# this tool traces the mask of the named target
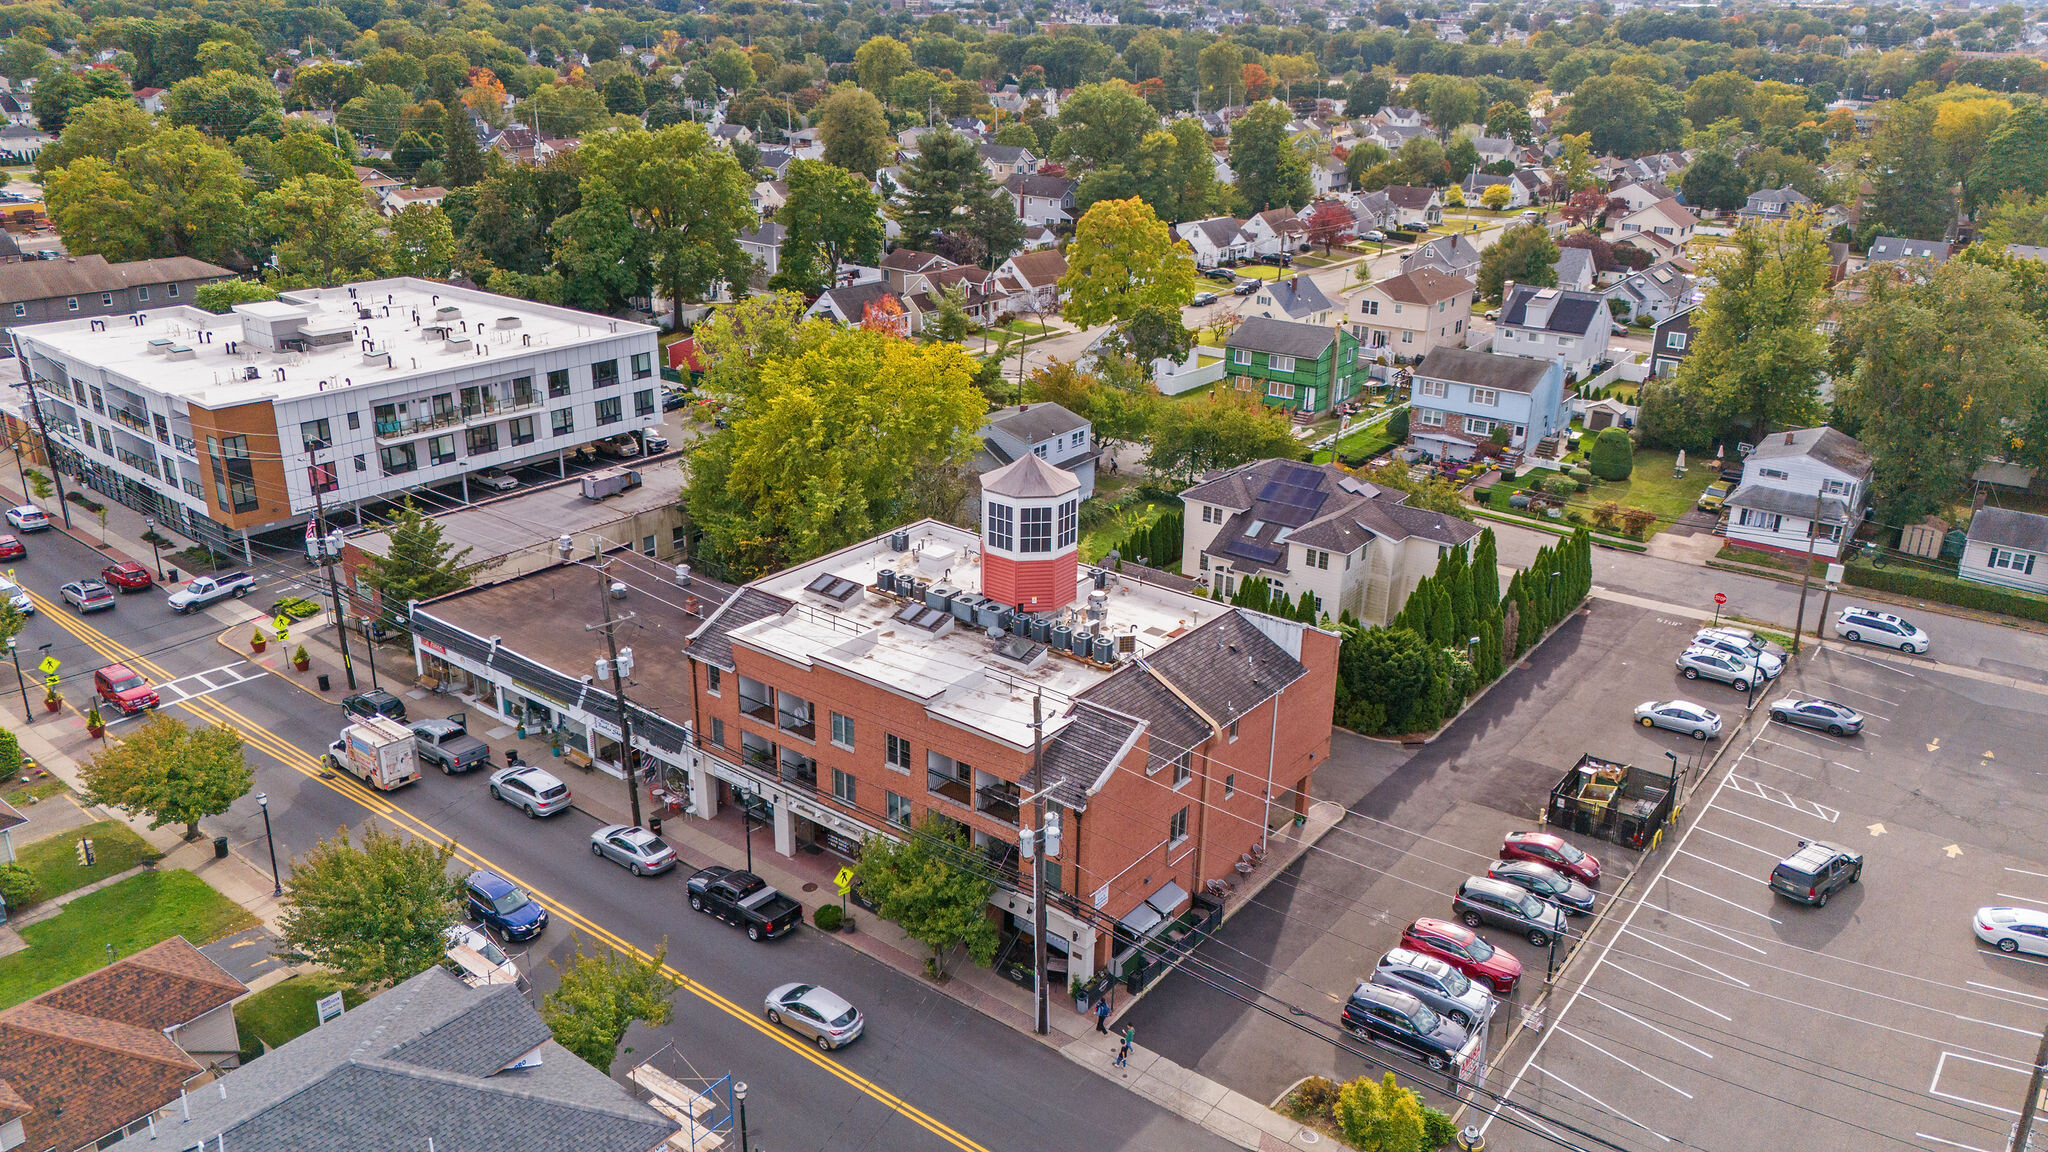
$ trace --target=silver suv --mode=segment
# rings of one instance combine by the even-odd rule
[[[1488,1020],[1496,1006],[1491,992],[1442,960],[1405,948],[1395,948],[1382,957],[1369,979],[1370,984],[1409,993],[1432,1009],[1468,1031]]]
[[[1467,926],[1475,929],[1487,923],[1508,928],[1523,936],[1537,947],[1546,947],[1555,939],[1563,939],[1569,934],[1563,909],[1541,899],[1518,885],[1484,877],[1472,877],[1459,886],[1453,901],[1453,911]]]

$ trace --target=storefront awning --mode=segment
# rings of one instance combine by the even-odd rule
[[[1149,902],[1141,902],[1132,912],[1119,921],[1119,926],[1134,937],[1141,937],[1164,921],[1163,917]]]
[[[1146,903],[1157,911],[1161,917],[1171,919],[1190,900],[1188,895],[1175,881],[1168,881],[1160,890],[1147,899]]]

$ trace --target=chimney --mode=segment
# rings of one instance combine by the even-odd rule
[[[1298,290],[1298,275],[1289,277],[1289,285],[1290,291]]]
[[[1785,434],[1784,443],[1785,445],[1790,446],[1794,444],[1794,433],[1788,430]]]

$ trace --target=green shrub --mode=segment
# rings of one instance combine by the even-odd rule
[[[1405,443],[1409,437],[1410,429],[1410,409],[1402,408],[1394,413],[1388,420],[1388,434],[1392,436],[1396,443]]]
[[[1560,497],[1575,494],[1580,488],[1580,483],[1569,476],[1561,475],[1551,475],[1543,478],[1536,486],[1542,492]]]
[[[1965,582],[1958,579],[1897,567],[1875,568],[1866,564],[1853,563],[1846,566],[1845,579],[1849,584],[1948,604],[1960,607],[2002,614],[2048,624],[2048,600],[2015,591]]]
[[[1566,472],[1571,478],[1581,483],[1589,483],[1596,479],[1594,473],[1582,465],[1570,468]]]
[[[1594,476],[1604,480],[1617,482],[1628,479],[1633,469],[1633,453],[1632,442],[1627,431],[1618,427],[1610,427],[1598,433],[1588,454],[1588,465]]]
[[[1305,1120],[1330,1118],[1341,1088],[1337,1082],[1323,1076],[1310,1076],[1294,1089],[1290,1101],[1290,1113],[1297,1119]]]
[[[827,903],[820,905],[814,912],[814,923],[820,930],[831,932],[838,931],[843,924],[843,913],[839,906]]]
[[[40,885],[35,874],[21,864],[0,865],[0,898],[10,910],[18,910],[34,903],[40,897]]]
[[[24,758],[17,738],[12,732],[0,728],[0,776],[12,777],[18,774],[24,763]]]

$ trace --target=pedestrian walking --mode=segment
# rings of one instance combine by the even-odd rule
[[[1127,1069],[1127,1064],[1131,1049],[1131,1044],[1127,1038],[1121,1042],[1113,1065],[1120,1069]]]
[[[1095,1010],[1097,1029],[1098,1033],[1108,1034],[1107,1023],[1111,1010],[1107,997],[1106,996],[1098,1001]]]
[[[1134,1024],[1127,1024],[1123,1032],[1123,1043],[1127,1049],[1135,1044],[1135,1034],[1136,1030]]]

